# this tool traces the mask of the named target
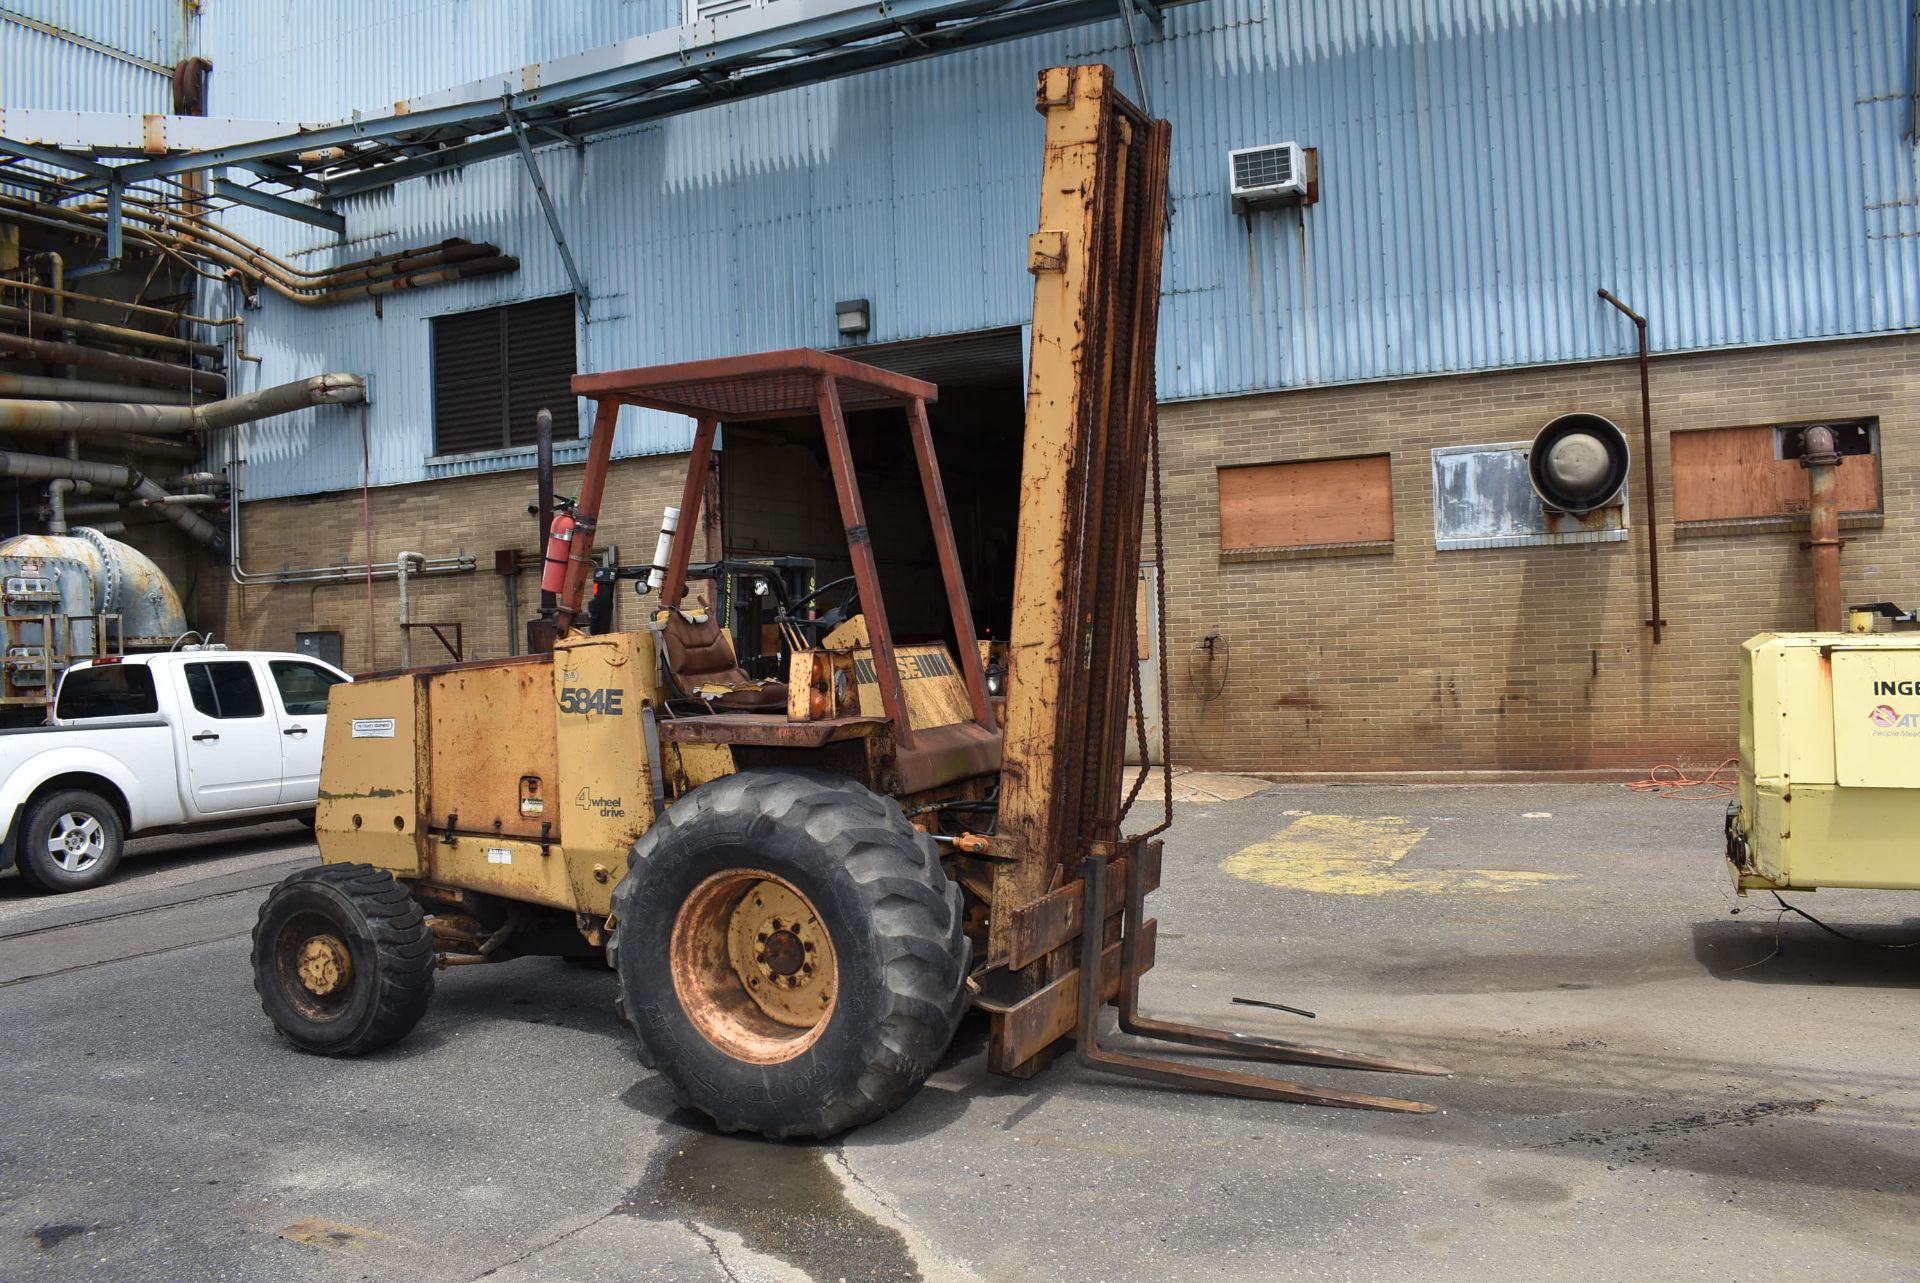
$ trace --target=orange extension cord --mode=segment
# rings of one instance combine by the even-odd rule
[[[1630,782],[1626,787],[1639,792],[1652,792],[1670,800],[1719,800],[1734,796],[1737,791],[1737,781],[1722,777],[1722,773],[1737,764],[1738,758],[1728,758],[1703,777],[1692,777],[1673,764],[1663,763],[1652,768],[1647,779]]]

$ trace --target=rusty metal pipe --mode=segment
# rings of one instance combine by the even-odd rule
[[[186,387],[220,396],[226,393],[226,378],[222,375],[186,366],[109,352],[76,344],[37,339],[0,332],[0,351],[14,352],[49,364],[67,364],[102,370],[172,387]]]
[[[363,268],[366,262],[324,274],[297,273],[302,279],[289,279],[295,270],[209,222],[172,219],[129,208],[125,216],[159,228],[129,227],[128,232],[163,250],[237,270],[254,278],[284,298],[304,304],[326,304],[469,277],[518,270],[518,259],[498,255],[497,247],[487,247],[495,256],[475,259],[421,275],[380,278],[370,283],[341,291],[328,290],[327,283],[338,275]],[[0,193],[0,207],[12,211],[9,216],[102,238],[106,235],[106,223],[97,217],[52,206],[42,206]],[[382,257],[367,263],[398,260],[420,254],[416,249]]]
[[[225,355],[220,345],[179,338],[159,333],[69,317],[61,317],[56,322],[57,327],[76,335],[83,335],[120,344],[159,348],[215,358]],[[32,327],[39,315],[24,309],[0,304],[0,318]]]
[[[13,278],[0,279],[0,292],[17,289],[36,294],[97,305],[130,313],[137,312],[186,323],[218,328],[239,325],[243,320],[238,316],[215,318],[175,312],[164,308],[58,288]]]
[[[1658,543],[1659,531],[1655,485],[1653,436],[1651,424],[1648,326],[1646,317],[1628,306],[1607,288],[1597,290],[1598,296],[1624,314],[1636,326],[1642,418],[1642,438],[1643,497],[1648,529],[1648,565],[1651,617],[1645,622],[1652,629],[1652,643],[1659,646],[1665,625],[1660,606]]]
[[[337,303],[364,297],[374,297],[473,277],[518,271],[519,259],[511,256],[491,256],[471,260],[424,273],[380,279],[366,284],[315,295],[301,296],[297,301],[325,304]]]
[[[1844,627],[1840,571],[1839,496],[1837,468],[1843,463],[1832,428],[1820,424],[1805,430],[1801,464],[1809,474],[1809,496],[1810,538],[1805,546],[1811,553],[1816,632],[1838,632]]]
[[[144,388],[104,382],[74,380],[0,372],[0,398],[51,399],[69,401],[93,401],[185,406],[191,402],[190,393],[181,390]]]

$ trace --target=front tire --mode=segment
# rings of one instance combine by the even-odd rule
[[[83,890],[105,883],[118,868],[124,845],[124,826],[117,808],[97,794],[83,790],[66,790],[43,797],[28,809],[20,830],[17,863],[24,879],[43,891],[61,893]]]
[[[423,1015],[433,990],[435,962],[431,935],[419,905],[390,873],[362,864],[336,864],[298,871],[278,885],[263,904],[253,934],[252,960],[255,987],[266,1013],[280,1033],[301,1050],[331,1056],[361,1055],[391,1044],[409,1032]]]
[[[908,824],[898,804],[845,777],[810,771],[750,770],[719,779],[676,801],[636,844],[616,896],[609,959],[620,980],[620,1009],[643,1041],[643,1059],[663,1073],[679,1102],[704,1112],[724,1131],[751,1131],[775,1138],[831,1136],[889,1114],[917,1091],[944,1052],[966,1007],[971,945],[963,933],[961,891],[945,877],[934,842]]]

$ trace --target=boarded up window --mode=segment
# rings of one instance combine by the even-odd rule
[[[1676,522],[1753,519],[1791,516],[1808,511],[1808,473],[1799,462],[1805,425],[1770,425],[1675,432],[1670,440]],[[1844,460],[1837,474],[1841,512],[1878,514],[1882,509],[1879,468],[1877,422],[1856,420],[1834,424]]]
[[[1386,543],[1393,539],[1393,526],[1389,455],[1219,468],[1220,544],[1223,550],[1276,549],[1326,545]]]
[[[536,411],[544,407],[552,412],[555,437],[562,440],[579,436],[577,403],[570,385],[576,370],[573,297],[567,295],[432,319],[435,453],[442,455],[494,450],[534,443]]]

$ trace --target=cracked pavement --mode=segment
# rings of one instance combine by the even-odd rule
[[[116,884],[77,896],[42,898],[0,878],[0,1280],[381,1280],[518,1283],[570,1280],[1168,1280],[1901,1277],[1920,1256],[1920,954],[1845,942],[1728,891],[1718,854],[1720,809],[1597,785],[1287,786],[1181,804],[1155,897],[1161,948],[1144,997],[1156,1013],[1450,1065],[1447,1079],[1293,1068],[1299,1079],[1427,1100],[1442,1111],[1426,1118],[1276,1105],[1155,1090],[1082,1071],[1067,1057],[1028,1083],[985,1073],[980,1024],[970,1021],[929,1085],[900,1113],[829,1145],[774,1145],[713,1135],[677,1109],[612,1012],[612,976],[540,959],[443,971],[430,1014],[403,1044],[358,1062],[299,1056],[277,1041],[252,995],[245,937],[267,885],[316,856],[305,831],[289,826],[137,843]],[[1826,892],[1789,899],[1875,943],[1920,938],[1920,900],[1892,893]],[[1357,868],[1374,840],[1391,843],[1390,875],[1342,877],[1343,894],[1300,889],[1288,872],[1304,860]],[[1230,1003],[1238,995],[1317,1011],[1313,1021]],[[1487,878],[1487,871],[1564,875],[1539,880]]]

